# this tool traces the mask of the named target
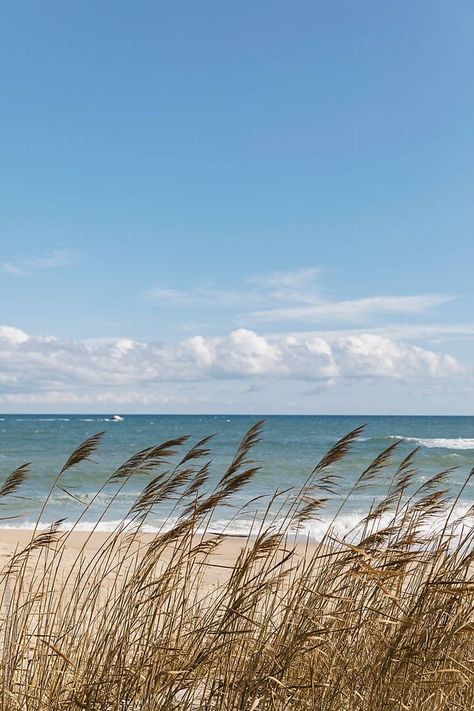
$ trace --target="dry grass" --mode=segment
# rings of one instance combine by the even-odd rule
[[[207,533],[216,507],[230,501],[258,471],[249,455],[262,430],[259,423],[250,430],[214,490],[207,488],[209,440],[201,441],[180,458],[186,439],[180,438],[141,451],[113,473],[103,491],[114,481],[116,492],[140,472],[148,477],[146,486],[128,514],[135,524],[121,525],[91,554],[85,543],[72,563],[63,565],[70,533],[61,532],[60,521],[46,530],[35,530],[27,546],[15,552],[1,570],[0,667],[0,711],[132,710],[148,711],[182,709],[255,711],[297,709],[345,710],[474,709],[472,517],[454,521],[455,501],[447,500],[444,471],[416,488],[415,452],[398,463],[395,445],[380,454],[348,493],[337,474],[339,460],[347,455],[360,430],[350,433],[327,453],[299,492],[276,493],[253,537],[249,538],[213,590],[205,583],[225,536]],[[387,494],[351,535],[337,541],[331,525],[319,545],[296,544],[293,532],[307,520],[318,516],[329,499],[340,501],[339,514],[352,495],[388,476]],[[172,499],[177,523],[145,541],[138,531],[159,504]],[[52,485],[66,491],[67,471],[92,454],[101,439],[99,434],[84,443],[72,454]],[[15,470],[0,490],[0,498],[14,494],[28,474],[27,466]],[[441,514],[446,522],[444,530],[430,533],[429,521]]]

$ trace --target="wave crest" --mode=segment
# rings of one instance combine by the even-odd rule
[[[403,440],[407,442],[412,442],[420,446],[431,448],[439,448],[461,450],[467,450],[474,449],[474,438],[427,438],[409,437],[398,435],[394,435],[390,438],[394,439]]]

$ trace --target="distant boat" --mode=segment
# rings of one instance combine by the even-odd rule
[[[125,418],[122,416],[116,414],[111,417],[111,421],[116,422],[120,422],[124,421]]]

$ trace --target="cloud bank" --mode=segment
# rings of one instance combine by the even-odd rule
[[[44,402],[49,392],[59,402],[66,393],[69,401],[83,402],[92,397],[95,402],[107,401],[133,402],[137,389],[164,383],[199,383],[222,380],[291,380],[311,383],[361,379],[412,380],[440,379],[466,374],[466,368],[453,357],[379,335],[364,333],[321,337],[316,333],[261,335],[249,329],[237,329],[222,337],[194,336],[175,343],[141,342],[123,338],[102,340],[69,340],[46,336],[34,337],[13,326],[2,326],[0,330],[0,402]]]

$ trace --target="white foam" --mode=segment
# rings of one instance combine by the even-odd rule
[[[16,418],[16,422],[71,422],[70,418],[64,417],[27,417],[23,418]]]
[[[429,448],[440,448],[460,450],[467,450],[474,449],[474,438],[428,438],[406,437],[395,435],[392,438],[406,441],[416,443],[417,445]]]
[[[321,540],[331,525],[331,535],[340,540],[350,533],[348,541],[353,541],[352,532],[356,541],[360,530],[359,526],[366,513],[360,510],[340,515],[334,520],[330,514],[319,520],[308,520],[297,530],[288,530],[288,534],[295,534],[316,541]],[[207,526],[205,531],[198,529],[195,533],[221,533],[237,536],[257,535],[261,522],[256,518],[217,519]],[[75,524],[73,520],[63,522],[59,528],[63,531],[94,532],[111,532],[119,529],[131,531],[136,529],[136,522],[130,519],[119,519],[98,522],[84,521]],[[454,533],[453,527],[457,522],[462,524],[457,528],[456,535],[459,536],[462,526],[472,527],[474,515],[461,521],[471,507],[471,503],[458,503],[449,516],[449,532]],[[151,534],[168,531],[179,521],[175,516],[161,519],[154,519],[153,524],[146,524],[140,528],[142,532]],[[24,520],[20,523],[8,523],[0,522],[0,529],[17,530],[44,530],[51,525],[52,521],[45,521],[38,524],[33,521]],[[442,515],[429,519],[423,528],[424,532],[429,535],[440,533],[446,524],[446,517]],[[387,526],[391,520],[391,516],[386,514],[374,526],[374,530]],[[274,521],[272,526],[275,531],[287,529],[285,522],[282,518]],[[271,521],[267,521],[264,527],[268,526]]]
[[[133,525],[131,520],[126,520],[120,519],[118,520],[102,521],[98,523],[89,521],[83,521],[76,523],[73,521],[64,521],[60,527],[60,531],[67,531],[90,532],[94,531],[103,532],[111,532],[120,527],[125,529],[128,525],[132,531]],[[50,527],[53,522],[49,521],[43,521],[38,524],[32,521],[25,521],[15,524],[1,524],[0,529],[13,530],[33,530],[42,531]],[[155,533],[161,530],[166,530],[172,527],[171,521],[168,525],[162,529],[158,527],[146,525],[141,528],[144,533]]]

